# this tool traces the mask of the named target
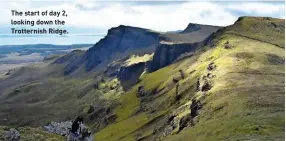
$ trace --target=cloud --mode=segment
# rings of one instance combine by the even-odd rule
[[[183,29],[191,22],[195,23],[224,26],[232,24],[240,16],[268,16],[281,18],[285,16],[284,7],[284,3],[247,2],[190,2],[166,2],[162,1],[150,2],[138,2],[118,1],[112,2],[81,0],[77,0],[73,1],[66,1],[60,3],[56,1],[47,2],[43,1],[32,1],[20,3],[16,2],[7,2],[0,5],[1,11],[0,9],[1,15],[0,24],[9,24],[11,17],[6,15],[11,15],[10,9],[14,9],[45,10],[57,10],[59,11],[66,10],[69,16],[59,18],[65,20],[68,26],[92,28],[106,30],[121,24],[142,27],[160,31],[169,31]],[[58,18],[52,17],[40,17],[44,20],[53,20]],[[39,17],[24,17],[30,19],[39,19]],[[18,19],[21,17],[15,17]]]
[[[273,2],[275,3],[265,3],[251,2],[249,3],[242,3],[238,5],[227,5],[226,8],[229,9],[236,11],[237,11],[249,14],[262,15],[260,16],[267,15],[280,15],[285,14],[285,7],[284,3],[280,4],[282,3]]]

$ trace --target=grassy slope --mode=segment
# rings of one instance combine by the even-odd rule
[[[284,50],[280,45],[284,44],[284,34],[269,30],[266,28],[260,18],[251,18],[247,17],[241,24],[241,21],[230,27],[226,28],[222,35],[213,40],[217,41],[216,47],[197,55],[171,65],[150,74],[144,76],[139,84],[138,84],[121,98],[121,104],[116,111],[118,118],[116,123],[110,125],[97,133],[94,137],[98,140],[133,140],[141,138],[147,140],[171,140],[175,141],[192,139],[193,140],[248,140],[252,139],[263,140],[280,140],[284,138],[284,77]],[[160,136],[156,138],[151,138],[155,136],[152,131],[164,123],[160,123],[162,118],[166,117],[180,106],[190,102],[191,97],[202,97],[203,108],[197,118],[199,121],[195,126],[187,128],[177,134],[175,133],[166,137]],[[207,65],[213,60],[218,68],[213,72],[216,76],[214,79],[214,87],[203,96],[195,91],[196,81],[199,76],[207,73]],[[175,93],[175,88],[171,81],[177,74],[180,69],[184,70],[188,77],[180,81],[180,85],[179,94],[182,98],[178,101],[174,101]],[[136,95],[137,88],[143,85],[150,92],[150,100],[141,101]],[[224,49],[224,42],[229,41],[234,47],[231,49]],[[269,40],[265,35],[269,36],[273,34],[276,40]],[[279,23],[283,20],[273,19],[274,20],[270,22]],[[251,27],[244,31],[245,26]],[[257,34],[257,27],[261,31]],[[144,110],[138,110],[144,106]],[[261,26],[252,26],[262,24]],[[234,31],[239,34],[233,34]],[[183,114],[188,111],[182,111]]]
[[[9,120],[7,121],[0,121],[6,125],[29,126],[39,126],[44,125],[50,122],[50,121],[67,120],[73,119],[76,114],[82,109],[84,105],[88,105],[94,102],[99,99],[98,93],[92,86],[91,79],[70,79],[63,77],[53,78],[55,77],[50,77],[43,80],[33,82],[25,84],[22,84],[14,89],[8,89],[1,97],[0,104],[1,102],[0,116]]]
[[[204,105],[199,117],[199,122],[194,127],[184,130],[179,134],[166,138],[169,140],[185,140],[187,137],[195,140],[247,140],[251,139],[264,140],[280,140],[284,138],[284,90],[284,57],[284,49],[282,49],[272,45],[236,36],[227,35],[216,48],[211,51],[210,55],[214,57],[215,63],[218,66],[215,72],[216,77],[215,82],[215,86],[208,93],[204,101]],[[228,50],[224,49],[225,40],[229,40],[236,48]]]
[[[230,33],[235,34],[262,41],[266,42],[285,48],[285,27],[284,29],[285,24],[285,20],[273,18],[263,17],[255,17],[257,18],[249,17],[240,17],[237,22],[233,25],[228,27],[226,33]]]

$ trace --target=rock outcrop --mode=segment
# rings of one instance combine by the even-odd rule
[[[88,128],[84,125],[81,125],[81,129],[79,133],[79,135],[76,135],[71,132],[70,133],[71,126],[72,128],[72,123],[71,121],[57,122],[52,121],[52,122],[45,126],[43,126],[43,128],[46,132],[56,134],[63,136],[65,136],[67,139],[67,141],[92,141],[92,138],[91,133]]]
[[[3,135],[4,140],[11,141],[19,141],[20,139],[20,134],[16,129],[12,128],[8,131],[5,131]]]
[[[122,66],[120,69],[118,73],[118,77],[124,90],[127,90],[137,82],[141,74],[144,72],[145,68],[145,62],[142,62],[128,66]]]
[[[191,43],[175,43],[162,41],[158,46],[155,52],[153,59],[150,64],[148,68],[149,73],[150,72],[153,72],[172,63],[181,55],[187,52],[195,52],[198,48],[202,46],[203,42]]]
[[[60,135],[65,136],[69,134],[69,128],[71,128],[72,124],[72,122],[70,121],[60,122],[56,122],[52,121],[52,122],[45,126],[43,126],[43,129],[48,132],[51,133],[57,134]]]

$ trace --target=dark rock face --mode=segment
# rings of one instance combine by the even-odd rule
[[[181,118],[179,124],[179,128],[178,132],[179,132],[185,128],[189,126],[193,126],[195,125],[195,121],[194,118],[199,115],[199,111],[202,107],[202,104],[200,103],[201,102],[195,99],[192,99],[192,104],[190,105],[191,113],[190,113],[186,115]]]
[[[187,33],[197,31],[201,29],[201,25],[197,24],[190,23],[185,30],[180,33]]]
[[[193,99],[192,102],[191,106],[190,104],[191,113],[191,117],[194,117],[198,115],[198,111],[201,107],[201,105],[200,101],[199,101],[195,99]]]
[[[217,26],[205,25],[200,24],[190,23],[185,30],[184,30],[180,33],[189,33],[201,30],[205,30],[210,32],[214,32],[222,27]]]
[[[144,86],[139,86],[137,92],[139,97],[143,97],[145,94]]]
[[[214,70],[216,68],[216,64],[215,66],[214,62],[212,62],[208,65],[207,69],[210,71]]]
[[[145,29],[141,28],[126,26],[121,25],[110,29],[105,37],[98,42],[92,47],[85,52],[83,51],[74,51],[64,56],[57,59],[54,63],[59,64],[65,64],[64,73],[66,75],[70,74],[83,65],[84,65],[86,71],[90,71],[96,67],[101,64],[105,64],[106,65],[112,61],[121,58],[123,58],[131,54],[141,55],[148,54],[155,52],[157,44],[162,40],[168,40],[163,36],[159,33]]]
[[[197,48],[201,46],[202,43],[201,42],[195,43],[175,43],[161,42],[158,46],[155,52],[153,59],[150,64],[148,68],[149,73],[150,72],[153,72],[172,63],[181,55],[187,52],[192,52],[196,51]]]
[[[117,76],[118,76],[119,79],[124,90],[127,90],[135,84],[138,80],[138,79],[143,72],[144,72],[145,66],[145,62],[142,62],[128,66],[122,66],[119,71]]]
[[[123,54],[128,50],[148,48],[150,50],[145,50],[144,54],[147,53],[151,53],[155,51],[155,46],[153,47],[149,47],[151,46],[160,43],[158,42],[164,38],[159,35],[159,33],[153,32],[146,29],[139,28],[133,27],[125,26],[121,26],[108,30],[108,33],[106,37],[102,39],[86,52],[84,56],[86,62],[86,66],[85,67],[88,72],[98,65],[103,62],[106,61],[114,59],[116,53]]]

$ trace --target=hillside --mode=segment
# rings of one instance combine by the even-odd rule
[[[212,36],[211,49],[207,46],[191,56],[159,70],[141,77],[140,82],[129,91],[121,98],[121,105],[115,109],[114,113],[118,116],[116,122],[101,130],[94,136],[97,140],[171,140],[176,141],[189,139],[198,140],[248,140],[252,139],[263,140],[280,140],[284,139],[284,95],[285,91],[284,72],[284,49],[272,44],[277,44],[283,39],[284,35],[279,35],[276,42],[274,39],[271,44],[260,39],[252,39],[239,35],[229,34],[233,27],[241,27],[239,20],[233,25],[225,28]],[[253,20],[253,24],[264,24],[260,18],[248,17],[249,19]],[[254,31],[248,30],[248,34],[255,33],[257,29],[251,27]],[[272,34],[266,28],[265,31],[260,29],[260,33],[269,32],[266,34]],[[277,19],[269,19],[276,23]],[[284,20],[277,20],[281,24]],[[284,26],[278,30],[285,30]],[[248,35],[242,32],[241,35]],[[274,35],[277,31],[272,31]]]
[[[33,132],[39,131],[41,135],[45,133],[35,129],[52,121],[64,121],[71,120],[80,115],[84,117],[87,124],[94,134],[95,140],[104,141],[149,141],[158,140],[183,141],[190,139],[198,141],[213,140],[284,140],[285,106],[285,56],[284,41],[285,20],[272,18],[254,17],[241,17],[232,25],[222,28],[218,27],[190,24],[182,33],[162,33],[136,27],[122,26],[110,29],[106,37],[101,40],[86,52],[77,50],[56,59],[53,63],[35,67],[23,67],[4,80],[0,80],[0,125],[13,126],[32,126]],[[202,33],[207,29],[212,29],[201,37],[198,32]]]
[[[140,76],[144,71],[148,62],[152,56],[161,40],[170,40],[171,38],[167,37],[162,33],[157,32],[146,29],[122,25],[111,29],[105,37],[88,50],[86,51],[75,50],[66,55],[52,59],[56,61],[50,64],[48,62],[40,66],[27,66],[15,71],[6,79],[0,80],[0,105],[2,105],[0,109],[0,116],[9,119],[7,122],[0,118],[0,123],[6,125],[34,126],[35,127],[43,125],[51,121],[59,121],[72,119],[83,109],[95,103],[104,103],[100,106],[104,107],[113,106],[116,102],[107,98],[114,97],[115,99],[135,84]],[[145,59],[141,60],[136,58],[142,58],[142,55],[147,55],[149,59]],[[126,76],[125,74],[132,73],[138,69],[136,74]],[[142,62],[141,65],[135,65],[139,62]],[[209,35],[214,31],[209,31],[208,34]],[[129,65],[121,65],[126,63]]]

